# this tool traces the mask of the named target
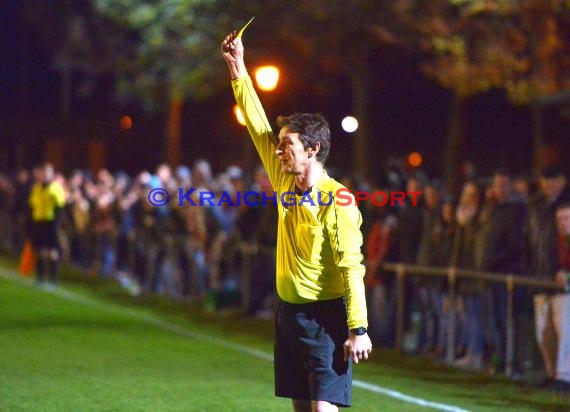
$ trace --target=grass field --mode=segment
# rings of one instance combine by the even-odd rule
[[[51,291],[35,287],[31,281],[16,276],[14,261],[0,258],[0,411],[223,411],[290,411],[290,401],[273,397],[271,322],[248,319],[232,313],[214,314],[204,313],[191,305],[170,302],[159,297],[131,297],[113,282],[86,278],[69,271],[64,274],[61,286]],[[376,350],[370,362],[355,367],[354,411],[413,411],[436,410],[459,411],[570,411],[570,396],[518,384],[496,377],[463,373],[420,358],[402,356],[394,352]]]

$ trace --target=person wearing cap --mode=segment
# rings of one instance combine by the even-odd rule
[[[279,134],[275,136],[267,119],[247,71],[244,60],[244,48],[239,33],[233,32],[224,39],[221,46],[222,55],[228,66],[235,98],[245,118],[248,129],[279,200],[288,192],[287,200],[278,202],[278,219],[276,283],[279,300],[276,316],[275,347],[275,392],[278,397],[292,398],[294,411],[334,411],[340,406],[351,406],[352,364],[368,358],[372,345],[366,329],[368,325],[363,277],[365,272],[361,250],[363,240],[360,228],[362,217],[354,201],[344,207],[335,203],[335,193],[344,186],[328,176],[324,167],[330,147],[330,130],[325,119],[319,114],[296,114],[278,118]],[[315,201],[300,202],[309,198]]]

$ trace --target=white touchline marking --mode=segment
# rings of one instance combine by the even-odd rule
[[[222,339],[199,333],[135,310],[110,303],[93,299],[64,289],[59,286],[53,289],[40,289],[67,300],[93,308],[104,309],[122,314],[126,314],[133,318],[147,323],[174,334],[181,336],[200,340],[247,354],[262,360],[273,361],[273,355],[263,351],[238,344],[232,343]],[[413,404],[442,411],[457,412],[470,412],[467,410],[451,405],[429,401],[370,383],[364,381],[353,379],[353,386],[361,389],[380,394]],[[30,286],[32,286],[31,280],[25,279],[8,271],[0,267],[0,276],[6,279]]]

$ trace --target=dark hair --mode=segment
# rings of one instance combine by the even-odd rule
[[[277,124],[280,128],[287,127],[294,133],[299,133],[299,138],[305,149],[311,148],[315,148],[318,142],[320,145],[320,149],[316,155],[317,161],[324,165],[327,159],[330,148],[330,129],[328,123],[322,115],[318,114],[295,113],[289,116],[279,116],[277,119]]]
[[[564,200],[563,202],[559,203],[556,207],[556,211],[564,209],[570,209],[570,200]]]
[[[560,168],[556,166],[550,166],[543,168],[540,172],[540,176],[547,179],[562,177],[564,176],[564,173],[561,168]]]
[[[508,168],[506,167],[498,167],[493,174],[493,177],[499,176],[508,177],[506,178],[512,179],[512,174]]]

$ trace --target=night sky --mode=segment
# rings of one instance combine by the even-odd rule
[[[6,170],[21,166],[28,167],[42,160],[46,140],[58,138],[65,142],[64,169],[87,167],[82,140],[99,139],[106,143],[106,165],[113,170],[123,169],[133,173],[146,168],[154,168],[161,159],[164,118],[160,114],[145,112],[141,107],[120,105],[114,98],[112,77],[97,79],[89,96],[74,94],[70,119],[61,118],[60,91],[61,81],[52,64],[53,51],[41,41],[33,27],[25,26],[17,11],[16,1],[8,0],[0,9],[0,46],[2,54],[0,92],[0,138],[6,150],[0,158],[0,168]],[[442,152],[446,132],[450,93],[424,77],[407,57],[387,53],[379,62],[372,62],[375,82],[370,85],[370,101],[373,117],[374,141],[370,148],[378,165],[384,165],[388,158],[405,155],[415,149],[424,155],[424,167],[431,176],[441,174]],[[493,91],[468,100],[464,159],[473,160],[481,173],[490,173],[499,166],[508,165],[515,173],[530,172],[532,165],[532,137],[529,111],[523,107],[511,107],[502,92]],[[202,102],[186,102],[183,120],[183,159],[188,164],[201,157],[212,159],[216,169],[241,161],[242,139],[246,137],[245,130],[235,124],[231,110],[233,99],[229,85],[226,90]],[[328,119],[333,131],[333,146],[329,163],[333,168],[346,169],[354,137],[340,130],[340,119],[350,113],[350,91],[346,79],[338,78],[335,87],[318,95],[299,79],[288,78],[289,92],[282,90],[272,96],[260,95],[271,118],[294,111],[322,112]],[[564,164],[569,164],[568,118],[560,115],[559,110],[545,110],[545,136],[548,143],[556,143]],[[117,123],[123,114],[132,115],[134,128],[127,132],[120,130]],[[72,81],[75,88],[82,79],[76,73]]]

